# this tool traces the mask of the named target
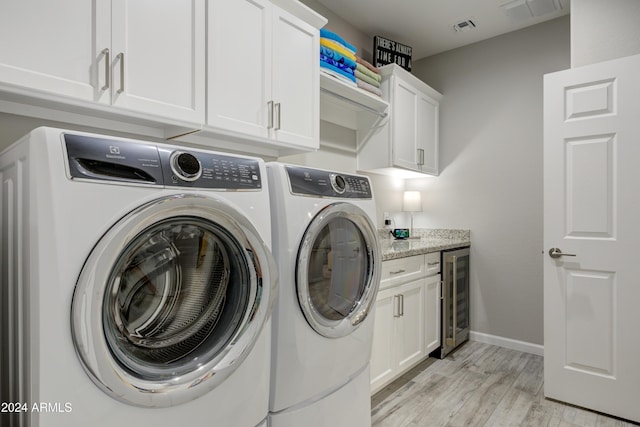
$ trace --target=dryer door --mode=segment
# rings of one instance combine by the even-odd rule
[[[128,214],[110,229],[96,245],[84,266],[75,289],[72,307],[72,333],[77,352],[85,369],[97,385],[114,398],[137,406],[160,407],[176,405],[193,399],[213,389],[240,365],[252,348],[270,313],[276,286],[275,269],[271,255],[258,233],[245,217],[223,201],[192,195],[177,195],[153,201]]]
[[[356,329],[369,313],[373,306],[380,279],[381,257],[375,228],[370,219],[362,209],[350,203],[335,203],[326,207],[316,215],[305,232],[298,254],[296,281],[298,299],[305,317],[314,330],[324,336],[331,338],[346,336]]]

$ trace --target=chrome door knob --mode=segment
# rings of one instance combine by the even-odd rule
[[[548,253],[550,257],[555,259],[559,258],[563,256],[576,256],[576,254],[563,253],[560,248],[551,248]]]

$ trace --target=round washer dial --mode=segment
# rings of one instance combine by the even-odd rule
[[[331,174],[330,176],[330,180],[332,187],[337,193],[342,194],[346,191],[346,182],[344,178],[340,175],[335,174]]]
[[[202,167],[200,161],[193,155],[189,153],[176,151],[171,156],[171,168],[175,175],[182,180],[190,182],[195,181],[202,175]]]

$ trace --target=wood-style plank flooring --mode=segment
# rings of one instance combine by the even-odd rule
[[[467,343],[443,360],[430,358],[376,394],[372,398],[372,426],[397,427],[480,426],[559,426],[563,427],[576,426],[582,427],[637,426],[633,423],[543,398],[543,357],[472,341]]]

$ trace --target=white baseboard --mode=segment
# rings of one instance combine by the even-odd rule
[[[544,356],[544,346],[527,342],[512,339],[488,334],[478,332],[470,331],[469,338],[470,340],[493,345],[514,350],[520,351],[537,355]]]

